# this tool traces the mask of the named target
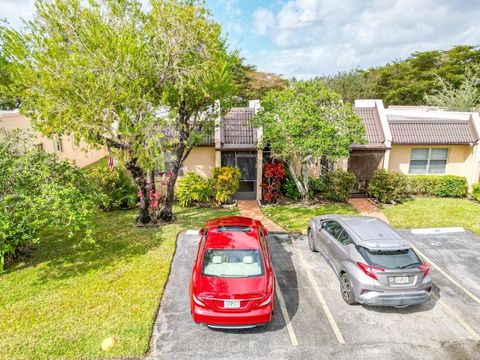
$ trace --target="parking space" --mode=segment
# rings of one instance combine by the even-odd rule
[[[364,306],[350,306],[344,303],[340,294],[338,281],[321,254],[309,252],[306,239],[302,236],[292,236],[285,234],[270,235],[269,240],[280,293],[284,299],[287,318],[283,315],[277,297],[277,306],[272,323],[263,328],[233,331],[212,330],[193,323],[190,316],[188,286],[199,236],[184,234],[179,236],[170,276],[155,325],[149,358],[156,359],[272,359],[308,359],[312,358],[367,359],[421,358],[426,359],[466,359],[478,357],[480,353],[480,346],[478,342],[480,305],[445,278],[443,274],[432,268],[432,276],[436,285],[434,299],[423,305],[401,309]],[[410,233],[407,237],[417,246],[429,254],[429,249],[422,238]],[[439,265],[444,261],[432,252]],[[460,272],[458,279],[466,277]],[[288,327],[285,318],[291,319]],[[475,256],[480,259],[480,250]],[[460,300],[464,305],[457,306]]]

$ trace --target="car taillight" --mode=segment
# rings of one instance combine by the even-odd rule
[[[365,264],[360,262],[357,262],[357,264],[362,271],[368,276],[376,280],[378,280],[378,278],[376,274],[375,275],[375,271],[379,271],[383,272],[384,270],[384,268],[379,267]]]
[[[199,299],[193,294],[193,296],[192,294],[193,300],[195,303],[196,304],[200,306],[206,307],[206,305]]]
[[[267,296],[267,298],[262,301],[258,306],[259,307],[265,306],[269,304],[272,301],[273,297],[273,291],[271,294]]]
[[[430,264],[426,262],[423,263],[423,264],[418,267],[418,270],[422,272],[423,272],[423,277],[425,278],[428,274],[430,270]]]

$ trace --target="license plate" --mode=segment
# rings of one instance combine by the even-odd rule
[[[234,300],[225,300],[224,303],[224,308],[240,308],[240,301]]]
[[[397,284],[408,284],[409,282],[409,280],[408,276],[404,276],[406,277],[395,277],[394,279],[394,283]]]

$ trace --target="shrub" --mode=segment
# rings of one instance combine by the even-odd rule
[[[465,177],[449,175],[415,175],[411,176],[408,176],[407,184],[407,193],[411,195],[429,195],[441,197],[465,197],[467,194],[467,182]]]
[[[176,196],[178,200],[180,205],[185,207],[194,205],[200,203],[208,202],[210,200],[212,192],[212,181],[205,179],[199,175],[195,173],[187,173],[184,177],[179,180],[176,190]]]
[[[220,168],[215,168],[213,175],[213,182],[214,196],[215,200],[218,204],[227,203],[231,201],[234,195],[239,188],[241,176],[241,173],[239,169],[235,167],[222,167]]]
[[[374,172],[374,173],[368,185],[368,193],[382,203],[390,203],[400,201],[405,196],[407,188],[407,180],[405,175],[395,172],[389,171],[382,169]]]
[[[472,185],[472,195],[475,200],[480,201],[480,182],[477,183]]]
[[[9,263],[15,256],[19,248],[31,243],[40,243],[43,239],[40,235],[41,230],[47,228],[66,231],[68,237],[72,238],[75,234],[83,235],[75,238],[93,242],[93,217],[95,209],[92,190],[84,172],[67,161],[61,161],[56,157],[32,146],[29,142],[32,135],[15,131],[7,132],[0,131],[0,273],[5,263]]]
[[[356,181],[356,177],[353,173],[345,171],[341,169],[338,169],[327,173],[318,179],[318,189],[324,199],[336,201],[341,202],[346,202],[349,198]]]
[[[281,195],[281,189],[282,181],[285,176],[284,164],[280,162],[277,163],[273,162],[264,166],[264,180],[261,185],[262,189],[262,196],[263,200],[269,203],[276,203]]]
[[[101,167],[97,166],[87,170],[87,174],[90,180],[91,185],[95,190],[98,207],[104,210],[123,209],[131,208],[135,206],[137,199],[137,194],[136,187],[133,183],[130,177],[126,174],[124,170],[120,168],[111,169],[107,167]]]
[[[285,196],[294,200],[297,200],[301,198],[301,194],[298,190],[298,188],[293,179],[290,175],[288,175],[285,180],[282,186],[281,190],[282,192]]]

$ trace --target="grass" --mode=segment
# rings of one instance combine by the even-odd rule
[[[480,235],[480,203],[467,199],[445,198],[426,198],[419,197],[394,206],[384,206],[383,211],[393,226],[400,228],[450,227],[461,226],[479,235]]]
[[[237,209],[227,210],[201,209],[192,208],[182,209],[177,208],[178,219],[176,223],[157,228],[135,228],[132,223],[136,211],[122,211],[99,213],[96,222],[98,226],[96,245],[79,245],[58,233],[47,234],[31,256],[0,273],[0,359],[80,359],[111,357],[140,356],[146,353],[155,316],[168,274],[175,247],[176,233],[188,228],[198,228],[208,219],[237,213]],[[101,340],[114,335],[118,341],[118,346],[108,354],[100,350]]]
[[[310,207],[305,207],[297,204],[293,205],[279,205],[261,208],[263,213],[286,230],[298,231],[301,232],[306,232],[306,228],[309,221],[312,217],[327,214],[358,214],[355,208],[349,204],[341,203],[327,203]]]

